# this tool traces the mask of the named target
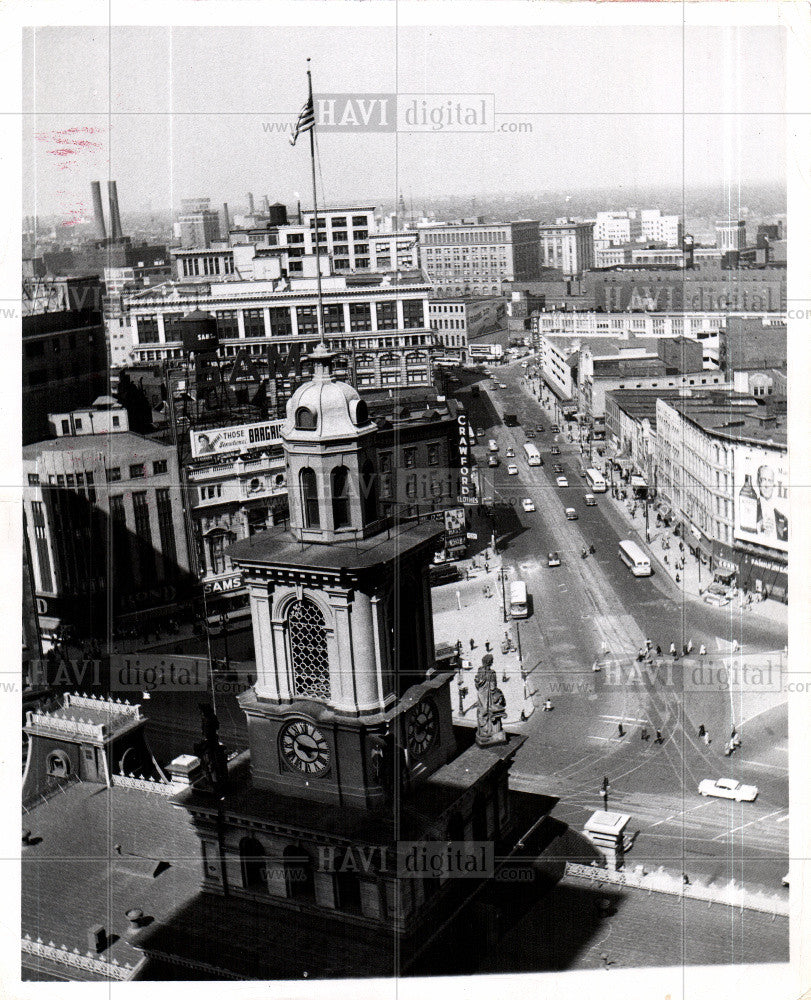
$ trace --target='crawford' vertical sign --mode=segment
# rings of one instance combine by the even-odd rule
[[[457,422],[459,434],[460,476],[459,502],[466,504],[476,504],[476,498],[471,475],[472,444],[468,422],[467,415],[460,412],[457,416]]]

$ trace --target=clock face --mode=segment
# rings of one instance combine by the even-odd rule
[[[433,700],[426,698],[421,701],[409,712],[406,722],[406,742],[409,752],[416,757],[422,757],[436,741],[438,732],[438,713]]]
[[[285,760],[290,766],[305,774],[319,776],[327,771],[330,759],[329,746],[324,736],[316,726],[307,720],[299,719],[287,723],[280,732],[280,747]]]

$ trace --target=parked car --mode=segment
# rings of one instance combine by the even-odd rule
[[[500,461],[497,455],[491,454],[488,457],[488,467],[497,467],[500,465]]]
[[[510,464],[507,469],[508,475],[518,475],[518,467],[514,464]]]
[[[558,424],[557,425],[556,423],[551,425],[551,431],[556,434],[560,432],[560,428]]]
[[[550,552],[548,555],[548,567],[555,567],[560,566],[561,562],[558,552]]]
[[[537,424],[535,429],[537,433],[543,433],[544,429],[543,425],[539,424]]]
[[[510,447],[509,446],[506,450],[506,456],[511,458],[515,457],[515,452],[514,448]]]
[[[587,493],[584,497],[584,502],[586,506],[596,506],[597,502],[596,498],[592,493]]]
[[[536,434],[533,430],[529,429],[525,431],[525,434],[526,438],[531,440],[536,438]]]
[[[559,488],[564,488],[569,486],[568,481],[566,477],[562,475],[558,475],[556,479],[556,483]]]
[[[754,802],[759,792],[757,786],[744,784],[733,779],[703,779],[698,786],[699,793],[703,796],[711,796],[730,799],[740,802]]]
[[[578,515],[576,510],[571,507],[565,508],[565,515],[568,520],[574,520],[578,519]]]
[[[730,602],[729,597],[724,594],[720,594],[709,591],[703,595],[704,602],[717,607],[726,607]]]
[[[461,575],[457,566],[451,563],[446,563],[435,566],[429,566],[429,580],[431,586],[437,586],[452,582],[458,581]]]
[[[559,474],[563,474],[564,470],[563,466],[559,463],[554,463],[553,468],[554,473]]]
[[[534,502],[531,498],[524,498],[522,501],[522,507],[525,512],[533,512],[536,510]]]
[[[484,428],[478,427],[475,432],[478,439],[479,438],[483,438],[485,434]]]
[[[560,455],[561,453],[559,446],[555,444],[553,444],[550,450],[552,455]]]
[[[496,384],[498,384],[498,388],[502,390],[506,390],[507,389],[507,385],[503,383],[500,382]]]

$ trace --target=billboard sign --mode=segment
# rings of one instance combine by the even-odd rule
[[[211,428],[191,432],[191,442],[192,454],[194,458],[229,452],[242,452],[268,444],[281,442],[281,420],[219,428]]]
[[[783,451],[739,445],[735,448],[734,463],[734,535],[737,540],[764,546],[787,553],[789,533],[788,473],[787,453]]]

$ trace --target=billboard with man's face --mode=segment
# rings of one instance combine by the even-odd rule
[[[788,466],[786,453],[770,449],[745,446],[736,446],[734,460],[734,503],[735,507],[734,534],[737,540],[763,545],[788,553]]]

